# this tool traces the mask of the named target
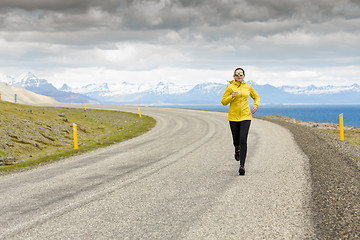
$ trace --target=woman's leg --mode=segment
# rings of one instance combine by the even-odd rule
[[[230,126],[233,138],[233,144],[235,148],[235,152],[234,157],[236,161],[240,161],[240,122],[230,122]]]
[[[239,150],[240,146],[240,122],[236,122],[230,121],[229,124],[230,122],[230,127],[232,134],[233,140],[233,144],[236,150]]]
[[[247,152],[247,142],[248,134],[250,126],[251,121],[250,120],[247,120],[239,122],[240,128],[239,137],[240,153],[240,165],[243,166],[245,165],[245,161]]]

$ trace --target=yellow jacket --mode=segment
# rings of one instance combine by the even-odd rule
[[[251,85],[244,82],[241,83],[234,80],[232,80],[226,89],[221,101],[224,106],[230,103],[230,107],[228,115],[228,121],[237,121],[252,120],[252,116],[249,103],[249,94],[253,100],[254,99],[255,103],[254,105],[259,109],[260,99],[259,95]],[[238,92],[240,94],[233,98],[232,95],[234,92]]]

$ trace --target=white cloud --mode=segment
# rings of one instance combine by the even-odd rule
[[[360,35],[360,31],[352,32],[347,32],[341,31],[322,34],[317,34],[303,30],[297,30],[299,29],[289,32],[280,33],[268,36],[255,36],[254,39],[256,41],[264,44],[285,45],[312,47],[313,48],[325,46],[327,47],[339,45],[343,47],[357,46],[359,43]],[[328,50],[331,51],[331,49]]]
[[[310,46],[315,44],[319,44],[318,38],[312,34],[307,32],[297,30],[292,32],[281,33],[269,36],[255,36],[254,40],[262,43],[265,44],[285,45],[304,46]]]
[[[310,67],[306,69],[296,70],[278,69],[267,68],[269,69],[260,69],[256,67],[249,67],[250,71],[248,70],[246,78],[254,81],[258,84],[270,84],[274,86],[281,86],[285,85],[292,86],[307,86],[311,85],[322,86],[326,86],[330,85],[339,86],[351,85],[355,83],[359,84],[360,68],[359,66],[340,66],[338,67]]]

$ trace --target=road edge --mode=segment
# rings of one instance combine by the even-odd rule
[[[354,150],[350,143],[337,141],[333,135],[324,133],[319,130],[293,123],[291,123],[281,120],[261,117],[260,119],[272,122],[286,128],[292,133],[297,144],[309,159],[311,180],[311,195],[312,201],[310,205],[312,213],[312,219],[316,236],[316,239],[358,239],[360,231],[359,196],[360,183],[358,166],[355,161],[358,156],[352,151],[345,151],[348,149]]]

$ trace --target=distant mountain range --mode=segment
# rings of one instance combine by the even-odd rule
[[[23,88],[32,92],[43,95],[52,97],[59,102],[68,103],[97,103],[99,102],[85,95],[68,91],[69,92],[60,91],[45,79],[41,79],[37,77],[32,73],[28,72],[21,75],[15,79],[15,78],[0,73],[0,82],[4,82],[8,84],[17,88]]]
[[[228,83],[214,83],[208,82],[195,85],[176,84],[169,82],[159,82],[155,84],[144,83],[138,84],[126,82],[120,82],[116,84],[111,84],[106,83],[98,84],[89,84],[79,88],[73,88],[66,83],[59,89],[56,88],[46,80],[37,78],[34,74],[30,73],[20,75],[17,79],[5,75],[0,73],[0,82],[6,82],[10,85],[17,87],[21,87],[33,92],[55,98],[58,102],[91,103],[116,104],[137,104],[141,101],[141,104],[157,105],[194,104],[220,104],[221,99]],[[268,84],[264,85],[260,85],[253,82],[247,82],[251,84],[260,95],[262,104],[360,104],[360,86],[356,84],[349,86],[335,86],[317,87],[313,85],[306,87],[296,87],[290,86],[276,87]]]

